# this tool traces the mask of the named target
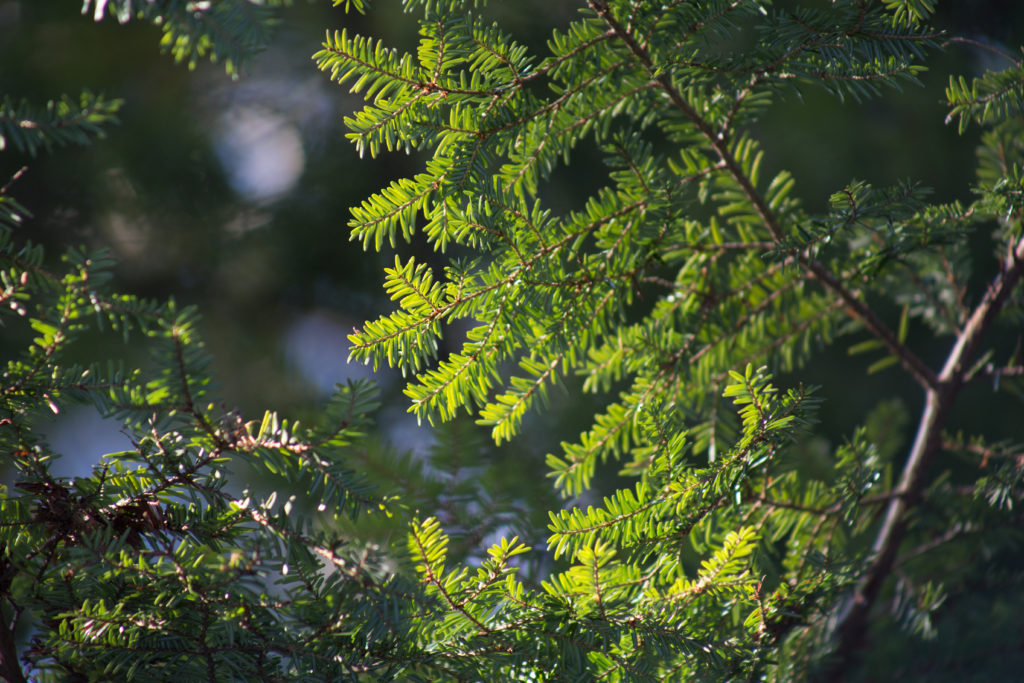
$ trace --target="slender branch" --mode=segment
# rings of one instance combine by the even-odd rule
[[[839,514],[843,512],[843,501],[839,500],[826,507],[814,507],[793,502],[769,498],[764,494],[751,498],[748,502],[764,505],[768,507],[794,510],[825,517]],[[889,502],[900,495],[899,493],[888,494],[861,498],[858,502],[861,506],[877,505]]]
[[[999,367],[992,363],[987,363],[972,374],[968,381],[978,378],[990,378],[997,382],[1003,377],[1013,377],[1024,376],[1024,365],[1016,365]]]
[[[969,523],[958,523],[940,535],[928,541],[917,547],[910,550],[899,556],[894,565],[898,567],[915,558],[966,534],[971,533],[977,530],[977,526]]]
[[[797,261],[816,278],[841,298],[851,316],[858,319],[885,345],[888,350],[899,358],[902,365],[925,390],[935,391],[940,381],[933,370],[929,367],[908,347],[899,341],[897,336],[875,315],[873,311],[818,261],[810,258],[805,254],[797,254]]]
[[[965,44],[1003,57],[1014,65],[1020,67],[1023,61],[1013,54],[993,44],[986,42],[968,38],[961,36],[955,36],[947,39],[943,44],[944,48],[952,44]]]
[[[1001,264],[1000,271],[988,288],[982,300],[966,323],[955,344],[939,377],[943,383],[955,380],[962,384],[970,366],[977,356],[984,336],[1005,304],[1010,295],[1024,273],[1024,237],[1009,247]]]
[[[0,189],[0,195],[6,195],[14,184],[27,172],[28,168],[27,166],[22,166],[19,170],[15,172],[7,182]]]
[[[1024,453],[1015,453],[1008,449],[998,447],[992,448],[986,447],[980,444],[944,440],[941,446],[944,451],[959,451],[981,456],[979,467],[982,468],[986,467],[993,458],[1000,459],[1013,459],[1019,462],[1024,462]]]
[[[926,476],[932,460],[943,444],[942,428],[984,337],[1024,272],[1024,237],[1010,249],[993,282],[958,336],[939,377],[939,388],[926,390],[925,406],[910,455],[904,467],[897,490],[901,495],[891,501],[886,511],[886,517],[873,545],[871,563],[852,595],[839,610],[831,629],[837,641],[836,651],[843,654],[833,668],[822,680],[832,680],[859,647],[866,629],[868,616],[885,580],[891,571],[908,524],[907,514],[919,501],[927,480]]]

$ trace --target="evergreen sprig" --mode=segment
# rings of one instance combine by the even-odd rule
[[[0,226],[0,315],[26,342],[6,363],[0,394],[0,448],[8,455],[16,481],[0,490],[0,676],[11,679],[414,680],[870,680],[882,677],[862,648],[869,639],[888,652],[929,637],[946,647],[960,620],[989,607],[999,629],[1024,595],[1020,570],[1021,445],[987,435],[956,433],[950,418],[965,387],[974,382],[1022,396],[1020,357],[993,341],[995,329],[1019,327],[1024,261],[1020,62],[948,88],[949,116],[983,127],[974,200],[936,204],[912,181],[884,189],[855,179],[831,194],[826,212],[813,215],[795,198],[796,174],[769,169],[755,123],[773,102],[812,86],[855,101],[911,84],[944,36],[930,28],[931,0],[840,0],[815,8],[739,0],[664,3],[593,0],[536,55],[487,20],[485,2],[406,0],[404,8],[421,14],[419,48],[406,54],[346,30],[328,35],[315,59],[320,68],[368,100],[346,123],[359,152],[418,151],[426,157],[423,172],[395,181],[352,210],[352,239],[377,249],[423,235],[435,254],[396,258],[383,283],[395,308],[351,335],[354,359],[405,372],[414,414],[443,425],[426,459],[376,449],[369,435],[376,394],[367,382],[341,387],[315,423],[304,426],[270,411],[252,421],[219,403],[193,310],[110,292],[108,256],[72,249],[58,268]],[[532,429],[530,414],[572,377],[607,402],[589,429],[546,459],[555,490],[569,500],[549,515],[551,571],[530,569],[537,550],[519,510],[478,477],[481,446],[454,417],[471,411],[499,443]],[[95,14],[166,21],[165,39],[179,60],[225,59],[230,70],[265,39],[267,6],[232,2],[110,2],[85,3]],[[843,336],[865,373],[901,370],[925,396],[909,453],[900,453],[909,411],[898,402],[880,400],[846,439],[816,436],[818,402],[844,400],[834,387],[810,388],[795,380],[822,347]],[[83,402],[120,421],[132,446],[104,456],[87,477],[58,478],[42,419]],[[67,362],[88,331],[144,339],[153,361],[144,369]],[[591,149],[602,157],[600,184],[573,210],[552,209],[548,192],[555,171],[576,169]],[[971,287],[971,269],[986,269],[964,237],[988,225],[998,261],[985,288]],[[459,320],[470,325],[460,349],[443,355],[442,339]],[[629,483],[599,494],[596,483],[611,464]],[[938,364],[918,327],[949,343]],[[968,646],[953,643],[947,656],[977,663]],[[2,223],[15,223],[25,212],[8,202]],[[7,133],[26,152],[49,146]]]
[[[705,568],[733,566],[726,531],[759,530],[749,572],[773,578],[744,585],[758,611],[748,613],[745,654],[705,645],[722,672],[803,678],[835,647],[838,667],[855,651],[900,547],[941,532],[942,526],[910,529],[911,501],[925,495],[926,473],[941,451],[940,422],[982,356],[983,340],[1010,299],[1021,273],[1018,91],[1013,85],[1016,62],[973,83],[950,81],[950,116],[992,127],[980,151],[983,186],[973,203],[930,204],[927,190],[909,182],[882,189],[856,180],[833,194],[827,215],[810,215],[792,195],[797,178],[783,170],[765,178],[755,122],[773,101],[812,86],[857,102],[916,83],[929,54],[947,38],[929,26],[932,2],[832,2],[829,7],[776,7],[753,1],[655,3],[591,0],[578,20],[551,35],[548,56],[531,55],[499,31],[481,33],[482,17],[459,3],[427,3],[418,52],[406,55],[350,33],[330,37],[315,60],[336,80],[367,96],[367,108],[347,121],[356,147],[373,155],[402,148],[431,154],[422,173],[397,181],[353,210],[352,238],[377,248],[422,233],[438,252],[456,250],[458,258],[396,262],[385,284],[398,309],[353,334],[353,358],[413,374],[407,389],[416,416],[442,422],[467,409],[502,442],[528,428],[528,414],[568,377],[578,374],[588,392],[619,391],[580,439],[546,458],[557,488],[567,497],[586,495],[604,461],[617,460],[638,483],[606,497],[602,505],[553,513],[550,548],[580,563],[560,580],[577,580],[583,604],[600,603],[598,576],[618,558],[626,575],[655,577],[672,563],[660,554],[675,541],[694,544]],[[928,397],[913,450],[904,462],[867,427],[830,455],[831,475],[811,478],[795,464],[794,428],[804,425],[808,394],[796,389],[782,410],[757,365],[795,372],[822,346],[851,333],[869,373],[900,366]],[[580,209],[559,214],[545,207],[545,183],[557,168],[573,169],[584,144],[602,150],[607,176]],[[1000,224],[1001,269],[983,301],[965,298],[971,260],[965,236],[984,220]],[[954,341],[952,353],[939,370],[922,360],[909,335],[917,322]],[[941,572],[920,577],[922,611],[900,609],[905,628],[928,632],[928,612],[941,605]],[[594,676],[643,679],[627,656],[564,655]],[[446,326],[459,319],[472,326],[460,350],[439,357]],[[769,665],[760,646],[769,642],[787,656]],[[738,416],[722,404],[731,395],[745,402]],[[901,466],[904,472],[895,484],[881,474]],[[575,602],[567,598],[558,603],[571,621]],[[679,586],[702,586],[700,569]],[[703,633],[695,621],[678,633]],[[702,534],[724,545],[695,543]],[[770,598],[752,589],[776,586]]]

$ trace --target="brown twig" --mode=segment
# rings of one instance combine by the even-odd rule
[[[907,514],[918,502],[924,488],[930,464],[943,445],[942,428],[965,379],[971,363],[977,355],[983,338],[1024,273],[1024,237],[1010,250],[993,282],[959,334],[940,374],[938,388],[926,390],[925,404],[911,452],[903,470],[897,490],[901,495],[890,502],[883,524],[876,537],[869,566],[853,593],[837,613],[832,628],[841,657],[823,680],[832,680],[848,659],[860,646],[867,624],[868,615],[893,565],[908,524]]]
[[[0,676],[9,683],[28,683],[18,661],[15,638],[5,618],[0,613]]]

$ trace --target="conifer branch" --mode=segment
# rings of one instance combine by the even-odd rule
[[[611,13],[606,0],[588,0],[588,4],[611,28],[650,74],[658,85],[668,96],[673,104],[692,122],[715,151],[727,170],[753,205],[764,226],[778,245],[785,244],[785,235],[777,217],[729,148],[727,136],[717,132],[686,100],[667,74],[658,74],[648,53]],[[849,315],[858,320],[892,352],[923,388],[932,389],[937,386],[938,376],[908,347],[899,341],[896,336],[859,297],[821,263],[805,251],[792,253],[798,264],[812,276],[841,298]]]
[[[873,544],[871,563],[853,593],[837,614],[832,630],[837,642],[836,651],[843,654],[831,672],[836,675],[859,648],[867,623],[867,618],[894,563],[909,522],[908,513],[919,503],[934,456],[943,446],[942,430],[973,361],[987,332],[1024,273],[1024,237],[1011,248],[1001,264],[1000,271],[958,336],[940,375],[937,388],[926,391],[924,408],[913,445],[896,490],[899,495],[889,503],[883,524]]]
[[[572,372],[583,377],[583,391],[619,395],[547,464],[561,494],[595,497],[549,512],[548,548],[568,565],[538,581],[542,559],[513,562],[530,547],[506,538],[484,550],[476,544],[541,512],[547,497],[529,501],[485,469],[467,427],[438,426],[438,441],[423,458],[378,449],[367,433],[377,396],[365,381],[340,390],[309,428],[267,412],[259,422],[217,405],[193,313],[108,293],[102,259],[71,250],[61,271],[44,271],[41,249],[12,243],[12,204],[0,214],[0,309],[23,344],[0,383],[0,447],[18,470],[16,486],[0,489],[0,591],[7,621],[0,625],[0,678],[21,682],[31,673],[125,680],[156,670],[170,678],[508,680],[804,680],[822,665],[823,648],[834,646],[843,676],[864,677],[901,661],[864,662],[863,637],[926,623],[942,591],[959,594],[991,567],[928,555],[935,562],[907,561],[968,533],[981,542],[1020,525],[1019,443],[951,440],[948,422],[960,389],[981,375],[1019,387],[1020,354],[997,359],[983,348],[999,321],[1016,319],[1024,270],[1024,242],[1019,233],[1024,149],[1017,144],[1024,93],[1021,65],[985,76],[979,91],[962,79],[946,93],[962,120],[997,124],[982,139],[977,202],[929,205],[909,182],[881,192],[860,181],[831,196],[832,211],[818,221],[802,211],[791,172],[760,180],[761,148],[749,129],[782,86],[817,84],[834,95],[875,95],[879,84],[913,80],[924,48],[938,39],[926,25],[932,0],[797,2],[780,9],[754,0],[589,0],[584,17],[552,33],[545,60],[478,16],[471,0],[406,0],[422,13],[417,51],[399,55],[372,38],[334,34],[316,58],[321,68],[362,94],[369,104],[346,122],[359,149],[434,151],[423,172],[391,183],[353,210],[352,235],[376,248],[421,234],[437,253],[456,247],[452,261],[396,260],[383,284],[397,308],[350,336],[354,357],[402,369],[415,414],[435,421],[471,409],[499,441],[536,428],[523,418]],[[818,399],[809,388],[776,388],[764,363],[798,373],[821,346],[854,328],[870,332],[856,352],[883,350],[868,372],[899,361],[926,395],[913,445],[901,459],[903,409],[881,400],[851,436],[808,434]],[[180,59],[239,54],[262,44],[267,12],[244,1],[155,0],[152,8],[185,8],[166,38]],[[59,478],[40,416],[86,400],[119,419],[133,447],[104,457],[88,477]],[[977,259],[962,237],[975,223],[992,221],[1005,251],[998,276],[971,309],[965,302],[964,273]],[[87,369],[63,365],[102,346],[89,330],[93,320],[105,331],[139,330],[156,364],[127,372],[92,356]],[[931,370],[911,349],[918,321],[953,340],[941,372]],[[579,209],[548,201],[564,170],[594,181]],[[939,449],[966,451],[978,466],[934,487]],[[469,322],[461,350],[441,357],[443,324]],[[876,299],[904,308],[898,332],[877,317]],[[877,608],[896,576],[903,576],[890,615]],[[949,506],[949,515],[918,514],[926,495]],[[603,475],[612,460],[636,485],[611,484]],[[604,175],[586,167],[591,145],[603,153]],[[17,624],[39,625],[20,654]],[[236,472],[247,469],[259,490],[240,492]],[[87,7],[131,9],[127,0],[89,1]],[[402,547],[380,548],[371,539],[407,537]],[[896,456],[898,484],[883,484]],[[756,49],[732,51],[756,32]],[[400,494],[378,498],[376,485]]]

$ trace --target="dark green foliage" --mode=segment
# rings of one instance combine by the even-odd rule
[[[291,4],[290,0],[262,0],[258,3],[246,0],[148,0],[141,2],[130,0],[84,0],[82,14],[91,14],[97,22],[110,15],[123,24],[133,20],[147,21],[160,27],[162,34],[160,44],[162,49],[170,53],[177,62],[186,64],[192,70],[200,60],[207,58],[214,62],[223,62],[228,75],[237,76],[241,68],[269,42],[271,30],[276,20],[275,8]]]
[[[360,590],[362,582],[392,584],[373,548],[339,533],[341,520],[384,509],[384,504],[346,464],[345,453],[366,436],[367,414],[376,406],[373,388],[363,383],[340,389],[317,427],[305,428],[268,413],[262,421],[248,422],[217,404],[210,391],[206,356],[195,334],[195,313],[104,292],[107,262],[101,254],[68,254],[63,273],[42,268],[39,249],[13,250],[9,241],[4,251],[8,330],[27,325],[37,335],[21,358],[9,360],[5,370],[0,446],[10,459],[16,481],[2,496],[3,588],[8,607],[40,620],[25,655],[41,679],[91,670],[109,678],[165,679],[169,675],[205,678],[212,669],[243,678],[301,677],[304,672],[325,671],[321,658],[331,659],[332,639],[350,640],[347,632],[321,639],[336,614],[381,608],[387,596]],[[54,455],[37,427],[43,414],[59,414],[71,404],[85,401],[122,422],[134,448],[105,456],[89,476],[68,481],[50,474]],[[110,363],[78,367],[63,360],[90,326],[149,339],[154,371],[125,371]],[[229,484],[240,467],[267,473],[288,490],[298,489],[330,504],[307,511],[278,493],[242,490]],[[307,648],[305,642],[319,632],[322,646]],[[359,665],[349,660],[337,664],[339,674]]]
[[[23,101],[16,103],[7,95],[0,105],[0,150],[11,144],[15,149],[33,156],[41,148],[48,150],[57,145],[76,144],[88,144],[92,139],[103,136],[103,126],[117,121],[116,114],[122,103],[120,100],[108,100],[84,91],[76,102],[67,96],[46,103],[45,107],[34,107]]]
[[[933,679],[930,653],[941,653],[944,670],[1003,677],[1018,654],[1003,636],[1021,599],[1021,447],[994,434],[958,433],[952,416],[963,393],[985,386],[999,411],[1024,395],[1019,347],[1008,351],[999,330],[1019,331],[1024,262],[1020,60],[1006,53],[1007,69],[950,84],[948,116],[984,127],[973,201],[941,201],[910,181],[882,189],[856,179],[834,191],[823,214],[808,212],[795,197],[793,174],[767,170],[756,121],[775,102],[813,85],[857,102],[915,82],[930,54],[949,39],[929,27],[931,0],[844,1],[809,7],[743,0],[662,3],[588,0],[576,21],[552,34],[544,55],[536,55],[488,20],[483,2],[408,2],[421,16],[418,50],[404,54],[346,30],[328,35],[315,60],[321,69],[368,100],[346,123],[359,152],[418,151],[425,159],[423,172],[394,182],[352,210],[352,239],[377,249],[424,235],[436,258],[396,257],[383,283],[396,308],[351,335],[354,359],[403,371],[414,414],[443,426],[427,459],[378,452],[367,435],[375,394],[365,383],[341,389],[314,426],[297,425],[272,414],[251,422],[216,402],[192,312],[107,292],[103,254],[68,253],[63,270],[44,269],[40,251],[3,235],[4,315],[33,338],[4,374],[0,440],[18,475],[2,497],[2,676],[24,681],[17,654],[39,678],[266,680],[822,680]],[[499,444],[530,429],[529,415],[572,378],[607,402],[588,430],[547,457],[548,476],[568,504],[549,515],[550,573],[537,570],[526,513],[472,475],[483,448],[454,417],[471,412]],[[850,434],[815,434],[820,401],[841,401],[858,387],[808,387],[796,379],[838,338],[865,373],[902,373],[925,396],[912,439],[909,408],[882,395]],[[88,478],[55,478],[40,416],[82,400],[121,420],[133,448],[105,456]],[[235,65],[242,56],[219,46],[206,12],[242,12],[237,2],[140,4],[168,14],[167,41],[179,61],[211,55]],[[153,353],[146,370],[65,363],[77,338],[95,328],[146,337]],[[555,211],[545,191],[557,170],[576,169],[585,149],[599,149],[605,170],[599,187],[574,210]],[[227,21],[247,52],[263,40],[264,8],[243,3],[256,14]],[[998,654],[978,661],[977,643],[957,636],[989,629]],[[996,269],[971,250],[968,236],[990,233]],[[615,491],[596,491],[597,474],[611,466],[628,482]],[[281,492],[246,490],[238,472],[259,472]],[[459,320],[470,330],[455,353],[441,342]],[[33,150],[64,139],[44,128]],[[971,288],[973,270],[982,270],[987,285]],[[18,641],[8,624],[35,629]],[[481,552],[482,539],[506,536]]]
[[[25,101],[16,102],[7,94],[0,102],[0,152],[10,147],[17,151],[33,156],[41,149],[49,151],[54,147],[70,144],[88,144],[92,139],[103,137],[103,126],[117,121],[116,114],[122,104],[121,100],[111,100],[84,91],[76,102],[67,95],[48,102],[42,107],[34,106]],[[15,227],[23,221],[27,213],[11,195],[14,184],[22,172],[18,172],[0,188],[0,227]]]

